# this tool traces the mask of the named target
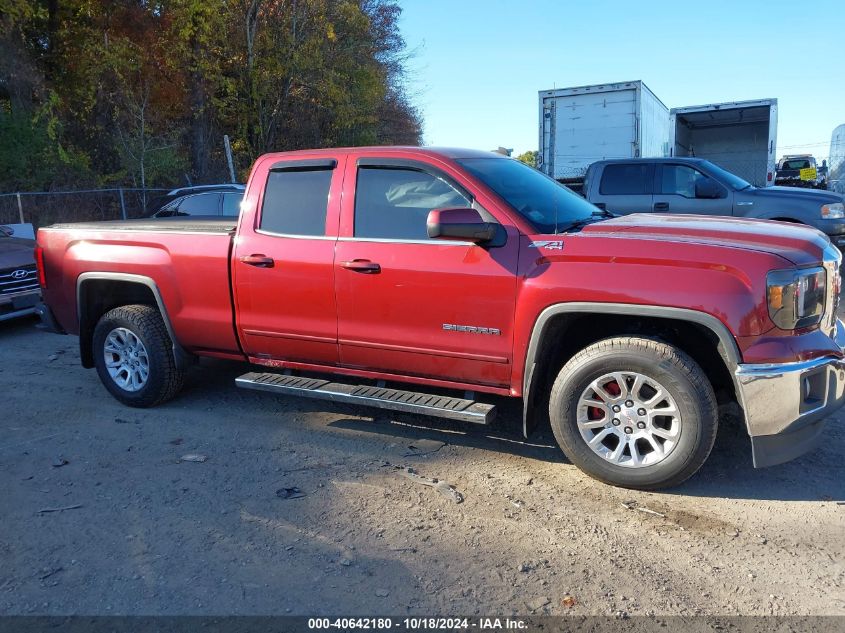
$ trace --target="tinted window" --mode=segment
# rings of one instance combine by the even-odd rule
[[[219,207],[220,194],[216,193],[207,193],[188,196],[178,203],[175,215],[220,215]]]
[[[690,167],[681,165],[663,165],[661,184],[661,194],[678,195],[690,198],[695,198],[695,187],[698,180],[706,178],[702,173]]]
[[[806,159],[799,159],[797,160],[792,160],[784,161],[782,165],[782,169],[789,170],[797,170],[809,168],[813,167],[810,161]]]
[[[243,197],[240,193],[223,193],[223,216],[238,216],[240,211],[240,203]]]
[[[376,168],[363,167],[358,170],[356,195],[354,236],[359,237],[408,240],[428,240],[426,224],[428,214],[433,209],[470,207],[470,201],[443,180],[425,172],[410,169]]]
[[[708,161],[701,161],[701,165],[706,167],[707,170],[709,170],[711,177],[714,177],[723,184],[727,183],[729,185],[735,190],[740,191],[747,189],[752,188],[752,185],[738,176]]]
[[[260,229],[275,233],[294,235],[315,236],[324,236],[329,191],[333,171],[328,168],[318,170],[283,170],[270,172],[265,190],[260,223]]]
[[[598,209],[566,187],[537,170],[513,159],[497,158],[473,158],[457,160],[460,164],[493,191],[541,233],[555,233],[559,227],[563,227],[575,221],[590,218]]]
[[[649,166],[645,164],[618,164],[614,165],[606,165],[603,171],[600,187],[600,193],[604,195],[627,195],[650,194],[651,190],[649,183]]]

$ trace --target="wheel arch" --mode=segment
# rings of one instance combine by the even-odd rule
[[[742,358],[735,340],[729,329],[716,317],[696,310],[669,307],[627,304],[574,302],[552,305],[542,311],[535,322],[526,354],[523,378],[523,433],[527,438],[543,417],[544,387],[550,387],[554,371],[581,349],[608,336],[644,334],[666,338],[694,358],[732,401],[739,403],[734,373]],[[685,334],[701,335],[696,342],[686,343],[679,341]]]
[[[87,368],[94,367],[93,333],[97,323],[104,314],[115,307],[136,304],[149,305],[159,310],[173,345],[173,355],[177,368],[183,369],[195,362],[195,357],[184,349],[178,342],[163,299],[157,285],[153,279],[142,275],[108,272],[85,272],[78,277],[76,291],[80,352],[82,365]]]

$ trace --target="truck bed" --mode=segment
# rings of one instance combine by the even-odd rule
[[[47,285],[44,298],[56,307],[55,313],[63,329],[70,333],[79,333],[77,302],[82,284],[125,283],[136,281],[155,288],[165,306],[176,337],[187,351],[216,354],[239,354],[239,346],[234,333],[229,275],[231,243],[237,220],[233,218],[182,218],[171,218],[57,224],[38,230],[38,242],[44,248]],[[93,293],[114,292],[113,288],[101,288]]]
[[[149,218],[114,221],[103,221],[55,224],[47,228],[63,230],[86,230],[162,232],[230,233],[234,233],[237,225],[237,218],[212,218],[201,216],[191,217],[157,218]]]

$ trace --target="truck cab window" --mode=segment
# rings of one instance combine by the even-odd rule
[[[434,209],[450,208],[463,208],[471,206],[471,202],[445,181],[431,174],[413,169],[360,167],[358,173],[355,206],[354,237],[405,240],[428,240],[426,223],[429,212]]]
[[[695,190],[697,181],[706,178],[701,172],[688,166],[680,165],[664,165],[662,170],[661,189],[661,194],[672,195],[679,195],[688,198],[696,198]]]
[[[649,173],[649,164],[611,164],[604,167],[599,191],[603,195],[638,195],[651,193]]]
[[[329,193],[333,169],[292,169],[274,171],[269,173],[262,206],[259,229],[268,232],[288,235],[307,236],[324,236]]]

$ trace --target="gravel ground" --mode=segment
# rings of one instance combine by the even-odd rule
[[[239,390],[232,383],[247,365],[204,360],[193,372],[181,397],[150,411],[125,408],[107,394],[94,372],[79,366],[76,338],[42,333],[27,320],[0,324],[0,562],[0,614],[443,614],[513,614],[678,615],[710,614],[845,615],[845,430],[842,413],[832,417],[823,447],[787,465],[756,471],[751,466],[749,439],[734,425],[723,425],[712,456],[700,473],[680,488],[657,494],[626,491],[594,482],[565,461],[548,434],[522,442],[518,404],[501,400],[499,422],[486,428]],[[446,480],[465,498],[462,504],[401,474],[408,465],[422,476]],[[297,488],[303,497],[282,499],[276,491]],[[204,462],[179,461],[189,453],[208,457]]]

